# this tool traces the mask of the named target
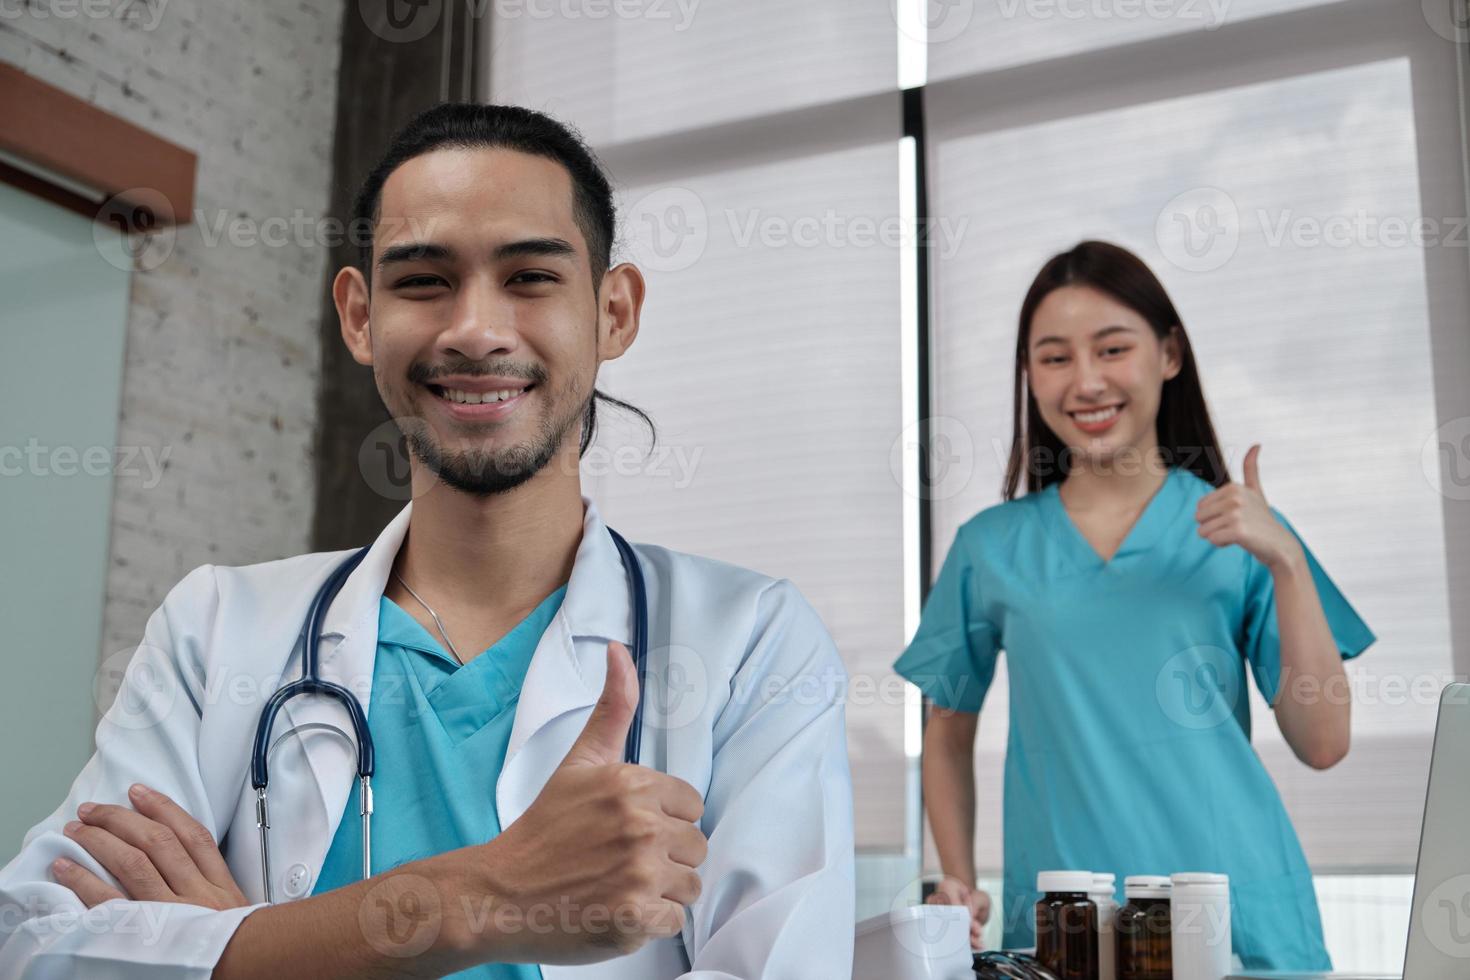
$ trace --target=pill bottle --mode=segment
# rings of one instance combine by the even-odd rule
[[[1097,907],[1089,897],[1094,882],[1091,871],[1046,871],[1038,874],[1037,890],[1043,894],[1035,907],[1037,949],[1036,958],[1060,980],[1098,980]]]
[[[1116,980],[1115,919],[1119,907],[1116,901],[1116,876],[1111,873],[1094,873],[1092,886],[1088,894],[1097,909],[1096,917],[1098,941],[1098,980]]]
[[[1172,980],[1171,880],[1162,876],[1130,876],[1125,879],[1126,903],[1116,916],[1115,923],[1117,980]]]
[[[1228,877],[1223,874],[1195,872],[1171,875],[1171,922],[1173,971],[1176,976],[1193,980],[1224,980],[1231,972],[1232,943]]]

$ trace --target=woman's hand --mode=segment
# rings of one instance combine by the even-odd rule
[[[112,899],[173,902],[220,910],[250,905],[237,885],[210,832],[166,795],[136,784],[128,792],[136,810],[117,805],[85,803],[78,808],[78,820],[68,823],[62,832],[75,841],[115,877],[125,891],[120,891],[81,865],[63,858],[53,862],[52,871],[58,882],[74,891],[88,908]]]
[[[991,901],[988,893],[980,889],[966,885],[957,878],[947,876],[937,885],[933,894],[927,899],[926,904],[967,906],[970,913],[970,943],[972,949],[981,949],[981,934],[984,926],[989,920]]]
[[[1272,514],[1261,489],[1257,461],[1261,446],[1253,445],[1245,458],[1245,485],[1228,485],[1202,498],[1198,507],[1199,534],[1218,546],[1240,544],[1270,570],[1274,594],[1276,625],[1280,639],[1280,679],[1272,703],[1276,719],[1287,743],[1299,759],[1315,769],[1329,769],[1346,755],[1350,742],[1351,692],[1340,655],[1315,586],[1303,547],[1287,527]]]
[[[1290,531],[1272,513],[1261,488],[1257,461],[1261,447],[1258,443],[1250,448],[1244,461],[1244,485],[1231,483],[1208,494],[1199,502],[1196,513],[1199,534],[1217,546],[1238,544],[1273,571],[1301,558],[1303,553],[1300,544]]]

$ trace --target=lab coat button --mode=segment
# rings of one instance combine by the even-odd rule
[[[291,898],[300,898],[307,893],[311,880],[310,870],[306,865],[298,863],[292,865],[288,870],[283,880],[283,889],[286,895]]]

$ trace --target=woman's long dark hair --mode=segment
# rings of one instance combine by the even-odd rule
[[[1032,320],[1039,305],[1051,293],[1062,286],[1085,285],[1104,293],[1143,316],[1161,342],[1173,335],[1178,345],[1181,363],[1179,374],[1163,383],[1157,421],[1157,439],[1166,464],[1187,469],[1217,488],[1231,482],[1208,411],[1192,349],[1179,316],[1161,283],[1143,261],[1124,248],[1102,241],[1083,241],[1067,252],[1056,255],[1043,266],[1030,287],[1021,308],[1016,349],[1013,407],[1013,440],[1003,488],[1004,499],[1015,500],[1023,475],[1028,494],[1064,480],[1069,471],[1071,452],[1042,419],[1035,399],[1029,389],[1026,369]]]

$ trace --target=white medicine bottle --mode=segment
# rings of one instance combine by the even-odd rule
[[[1190,872],[1171,875],[1171,918],[1173,973],[1176,980],[1223,980],[1230,975],[1232,947],[1229,880],[1225,874]]]
[[[1116,980],[1115,918],[1119,907],[1116,900],[1116,875],[1111,873],[1094,873],[1092,887],[1089,892],[1089,897],[1097,908],[1096,917],[1098,941],[1098,980]]]

